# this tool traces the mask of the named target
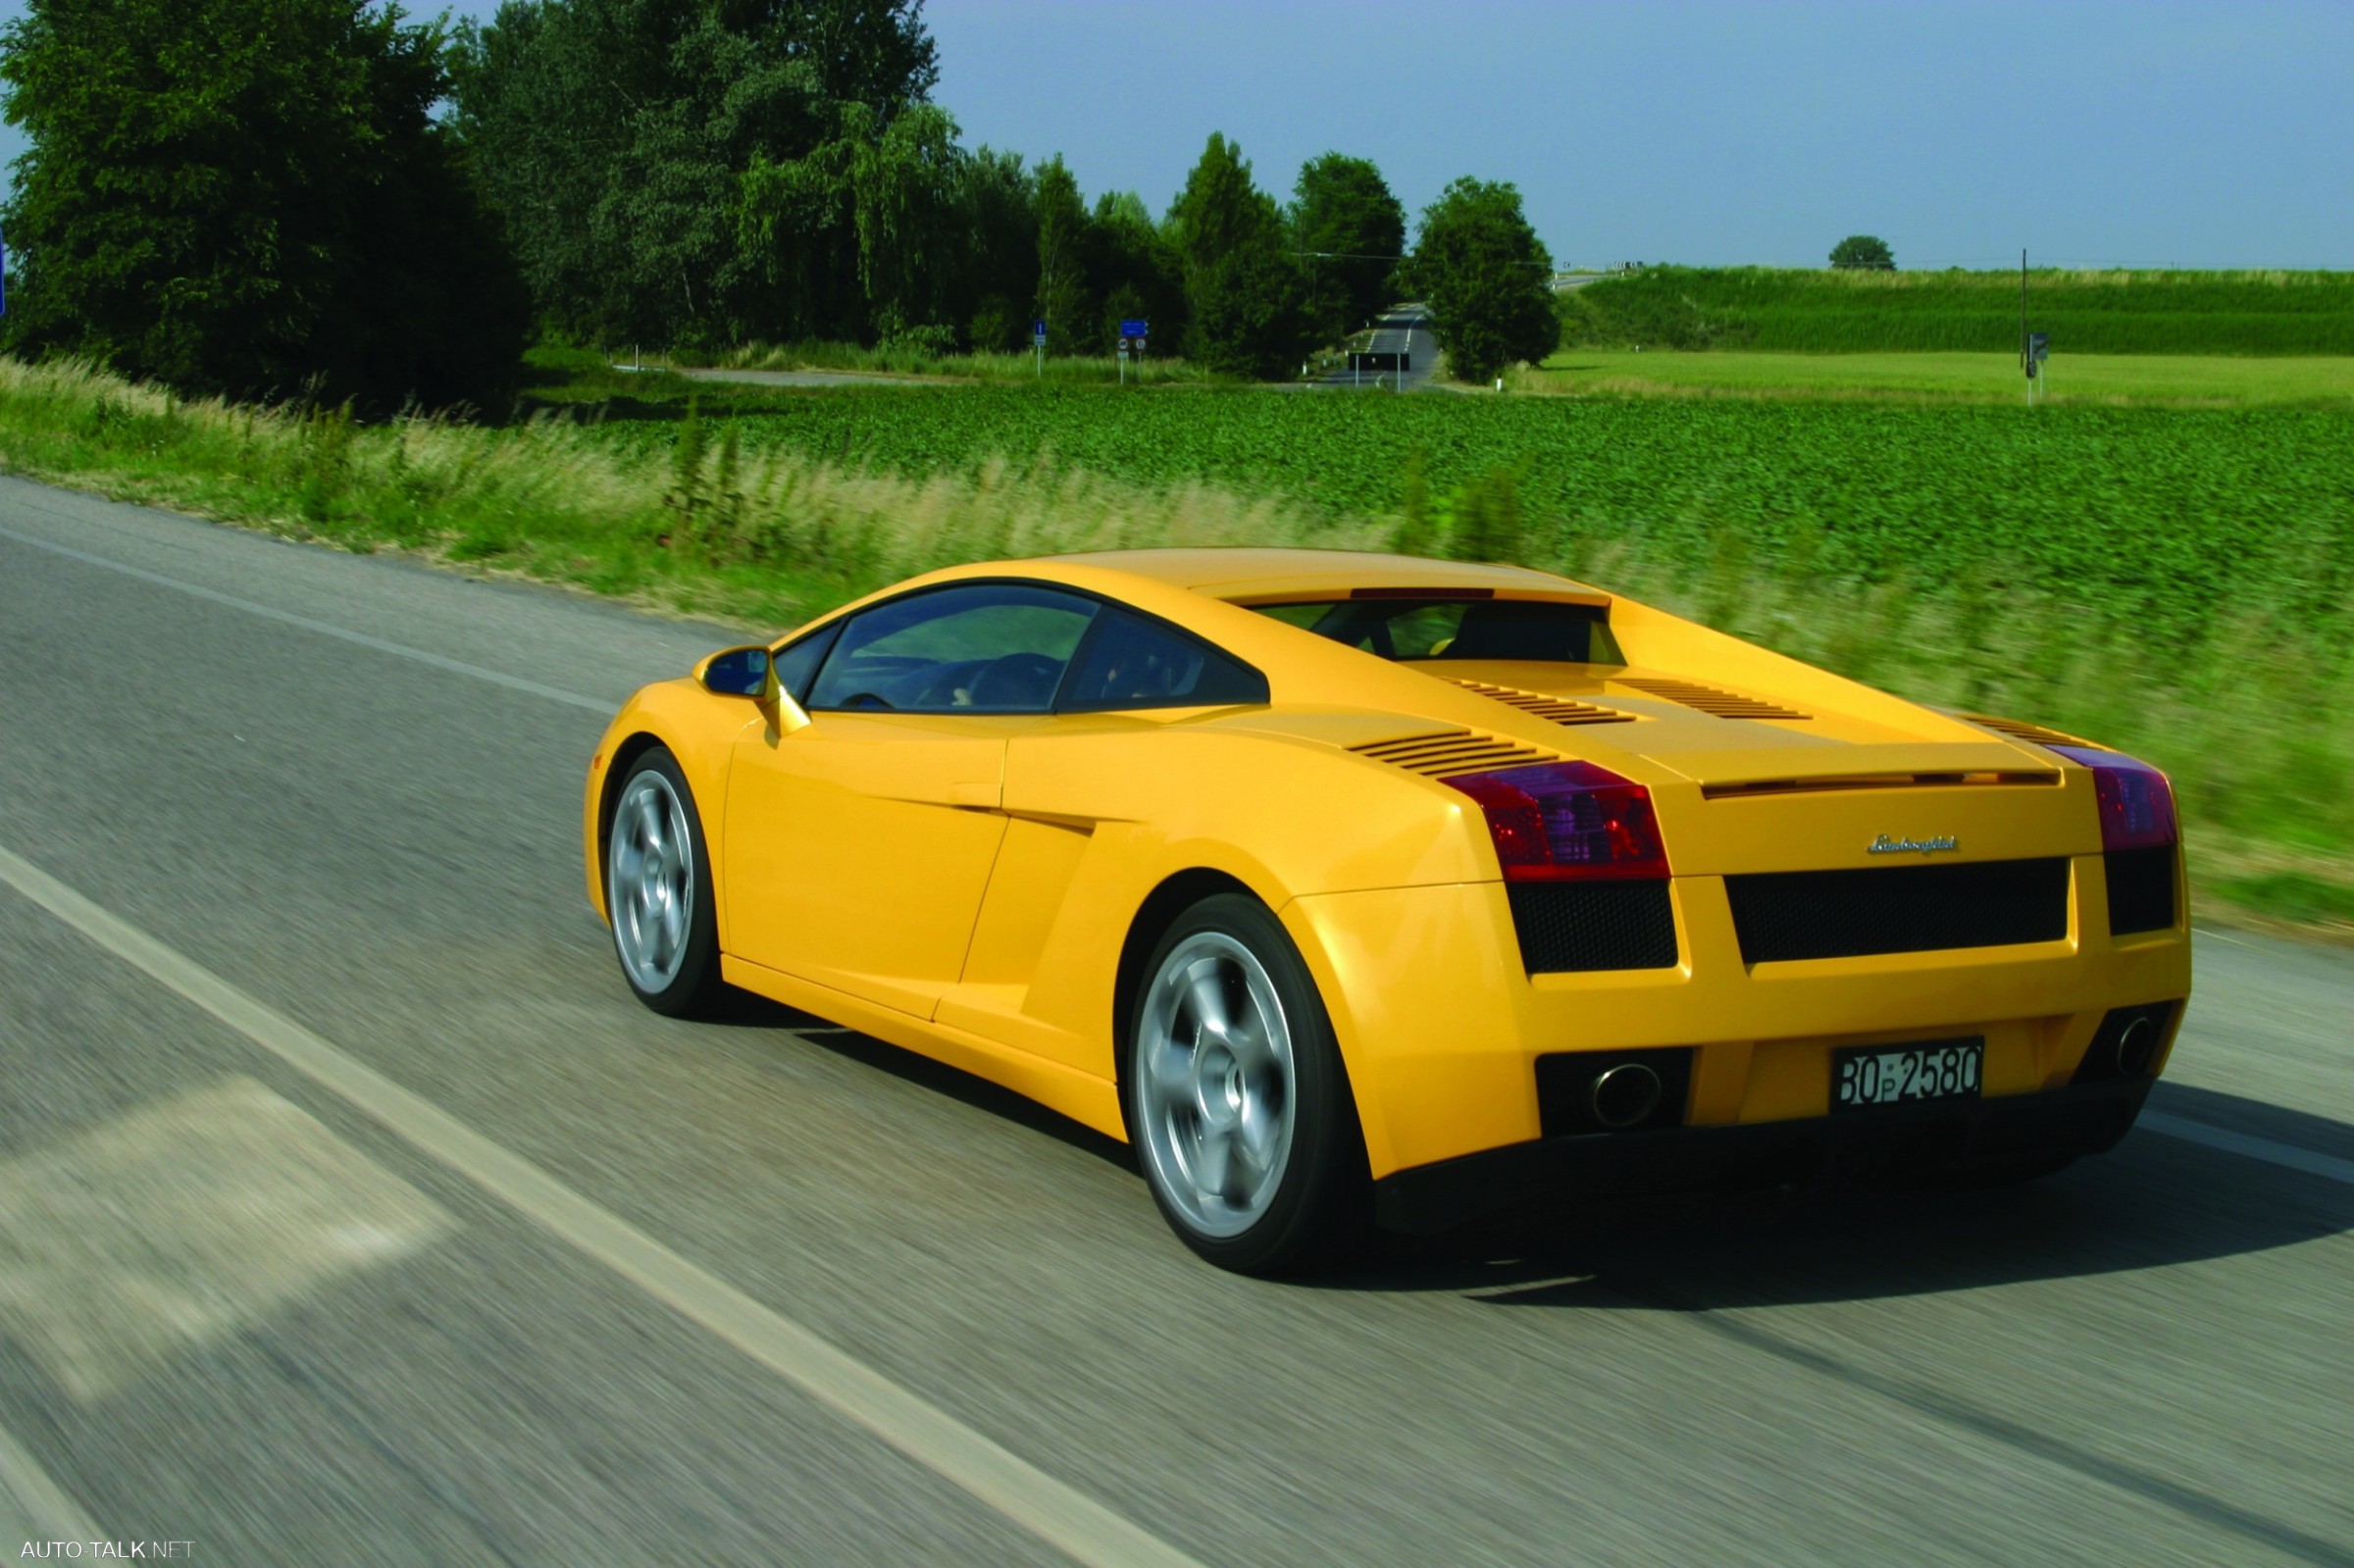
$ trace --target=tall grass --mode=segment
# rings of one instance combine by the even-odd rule
[[[2346,565],[2326,533],[2283,533],[2226,593],[2191,587],[2199,602],[2172,620],[2001,551],[1955,570],[1846,571],[1822,531],[1803,519],[1777,535],[1694,526],[1620,527],[1599,514],[1554,511],[1522,463],[1464,474],[1408,456],[1388,509],[1337,515],[1288,491],[1251,491],[1212,478],[1115,479],[1053,456],[943,451],[925,468],[864,466],[783,441],[745,441],[739,424],[691,412],[659,440],[615,441],[600,428],[549,417],[500,430],[419,418],[364,427],[333,411],[194,403],[83,367],[0,362],[0,459],[9,470],[358,549],[398,548],[781,629],[851,595],[949,562],[1155,544],[1411,545],[1434,553],[1517,558],[1681,610],[1714,626],[1919,699],[2035,719],[2136,750],[2174,773],[2194,838],[2198,885],[2261,901],[2289,886],[2303,908],[2336,909],[2354,879],[2354,612]],[[1230,395],[1170,403],[1188,419],[1214,418]],[[1395,450],[1376,438],[1364,460]]]
[[[1862,272],[1754,268],[1703,269],[1663,267],[1567,290],[1559,296],[1566,344],[1683,349],[1743,349],[1825,353],[1919,351],[2017,352],[2020,332],[2020,275],[2001,272]],[[2026,280],[2029,328],[2050,333],[2054,353],[2287,355],[2354,353],[2354,272],[2084,272],[2041,270]]]

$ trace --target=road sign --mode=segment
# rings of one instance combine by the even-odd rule
[[[1119,325],[1119,335],[1124,338],[1142,339],[1149,335],[1150,326],[1148,321],[1140,319],[1124,319]]]
[[[1035,346],[1043,347],[1047,341],[1048,335],[1047,324],[1042,318],[1033,322],[1033,337]]]
[[[2048,357],[2048,334],[2043,332],[2030,332],[2028,336],[2028,358],[2031,365]]]

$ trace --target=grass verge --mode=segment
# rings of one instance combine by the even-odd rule
[[[914,572],[956,561],[1151,544],[1417,545],[1560,569],[1913,697],[2040,720],[2135,750],[2172,772],[2195,837],[2231,850],[2193,858],[2202,893],[2323,924],[2354,890],[2354,578],[2342,542],[2354,527],[2343,469],[2326,468],[2347,426],[2333,415],[2216,427],[2214,456],[2253,433],[2275,510],[2205,510],[2189,491],[2215,478],[2162,462],[2204,430],[2162,413],[2104,415],[2066,443],[2013,450],[1970,410],[1820,420],[1781,429],[1777,404],[1743,405],[1692,426],[1681,404],[1340,397],[1227,391],[1134,399],[1106,391],[1007,395],[977,389],[769,394],[717,403],[736,417],[682,420],[666,378],[629,378],[641,417],[599,424],[549,413],[501,429],[420,419],[361,427],[333,413],[193,403],[82,367],[0,362],[0,459],[13,472],[361,550],[393,548],[776,629]],[[1993,504],[1997,492],[1948,483],[1937,468],[1875,463],[1885,447],[1953,442],[1950,459],[2056,492],[2055,529]],[[1070,457],[1017,420],[1064,432],[1152,410],[1151,428],[1116,424],[1106,451],[1155,455],[1124,475]],[[2094,509],[2076,489],[2089,455],[2124,471],[2157,464],[2141,490]],[[1789,494],[1862,465],[1861,482],[1823,514],[1791,513]],[[1552,434],[1501,467],[1467,441]],[[1531,469],[1540,458],[1577,473],[1566,508]],[[1381,483],[1319,489],[1316,473],[1377,470]],[[901,425],[885,454],[846,432]],[[1705,457],[1695,489],[1669,483]],[[1519,428],[1515,408],[1557,421]]]

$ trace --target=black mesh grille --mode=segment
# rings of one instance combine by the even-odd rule
[[[2112,935],[2122,935],[2171,929],[2175,923],[2175,847],[2170,846],[2108,852],[2104,857]]]
[[[1532,973],[1672,967],[1679,961],[1667,881],[1660,879],[1620,882],[1510,884],[1507,887],[1525,968]]]
[[[1752,963],[1987,946],[2060,939],[2067,935],[2070,865],[2064,857],[2001,862],[1732,876],[1725,879],[1744,961]]]

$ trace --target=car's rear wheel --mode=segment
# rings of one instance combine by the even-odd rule
[[[1362,1228],[1367,1196],[1365,1157],[1356,1114],[1332,1028],[1309,974],[1280,924],[1256,899],[1222,893],[1192,906],[1164,933],[1145,967],[1130,1029],[1126,1082],[1130,1126],[1153,1199],[1181,1239],[1204,1259],[1241,1273],[1275,1273],[1327,1257]]]
[[[657,746],[634,760],[618,790],[604,852],[607,913],[623,973],[637,995],[647,1007],[669,1016],[688,1016],[706,1006],[721,989],[709,860],[691,789],[673,755]]]

